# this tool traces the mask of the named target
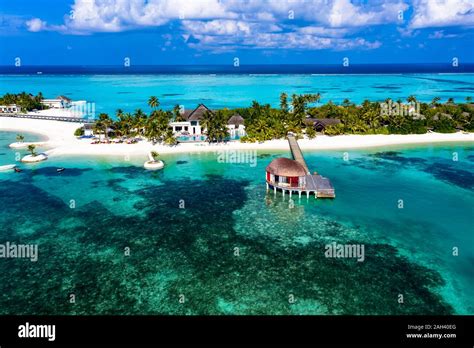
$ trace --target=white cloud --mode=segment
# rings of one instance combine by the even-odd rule
[[[406,13],[410,7],[406,0],[374,0],[368,1],[340,0],[183,0],[75,0],[70,14],[64,17],[64,24],[56,26],[50,25],[38,18],[31,19],[26,23],[30,31],[54,30],[75,35],[99,32],[118,32],[143,28],[161,26],[173,23],[173,39],[182,38],[191,47],[223,51],[243,47],[262,49],[272,48],[309,49],[327,49],[340,50],[360,48],[365,49],[372,49],[380,47],[381,43],[360,37],[362,31],[373,26],[382,25],[390,23],[400,25],[399,12]],[[429,26],[456,25],[474,25],[474,0],[413,0],[413,14],[408,26],[396,28],[402,37],[409,37],[417,35],[417,29]],[[172,42],[169,37],[166,42]]]
[[[238,35],[248,36],[260,32],[270,32],[281,31],[280,27],[272,23],[250,22],[239,20],[211,20],[209,21],[184,21],[182,22],[184,30],[195,35],[203,34],[207,35],[226,36],[230,35],[234,36]]]
[[[365,5],[356,6],[349,0],[335,0],[331,5],[324,22],[325,22],[332,27],[357,27],[371,25],[377,25],[387,23],[394,23],[398,21],[398,15],[399,11],[405,11],[408,9],[408,5],[403,1],[388,2],[388,1],[377,4],[377,2],[369,2]]]
[[[72,7],[73,15],[66,18],[66,25],[74,32],[82,31],[91,32],[115,32],[134,29],[142,27],[151,27],[164,25],[171,20],[182,19],[201,19],[224,18],[234,18],[238,15],[228,11],[219,0],[151,0],[147,1],[143,0],[76,0]]]
[[[38,18],[33,18],[33,19],[26,21],[26,25],[29,31],[34,32],[38,32],[46,29],[47,27],[47,23]]]
[[[439,30],[435,31],[427,37],[433,39],[452,38],[457,37],[459,36],[455,34],[447,34],[443,31],[445,30]]]
[[[293,12],[295,20],[303,20],[332,27],[360,27],[392,22],[396,22],[398,10],[406,10],[408,6],[401,0],[374,1],[369,4],[353,5],[350,0],[295,0],[289,1],[277,0],[143,0],[75,0],[72,9],[71,15],[65,16],[65,24],[71,33],[76,34],[80,32],[114,32],[134,29],[144,27],[161,26],[172,20],[182,19],[187,20],[206,20],[227,19],[264,22],[289,21],[289,12]],[[40,24],[38,30],[43,28]]]
[[[413,5],[414,11],[410,25],[410,27],[415,28],[440,27],[445,26],[474,26],[474,0],[415,0]]]
[[[330,28],[319,26],[305,26],[307,27],[302,27],[297,29],[297,31],[303,34],[308,34],[321,36],[328,37],[343,37],[349,33],[350,33],[350,30],[343,28]]]

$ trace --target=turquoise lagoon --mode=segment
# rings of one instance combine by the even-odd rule
[[[470,144],[447,144],[435,146],[410,146],[305,153],[309,167],[330,178],[336,188],[336,200],[319,200],[293,197],[294,203],[265,189],[264,168],[274,157],[290,155],[286,152],[258,152],[257,165],[218,163],[216,154],[184,154],[163,156],[166,166],[162,172],[148,172],[141,167],[146,158],[55,157],[36,165],[20,165],[24,172],[0,173],[0,243],[11,242],[40,245],[37,263],[24,259],[0,259],[0,314],[361,314],[474,314],[473,284],[474,280],[474,146]],[[325,258],[325,244],[365,244],[365,261]],[[0,164],[12,163],[15,153],[6,147],[16,134],[2,132],[0,136]],[[69,294],[76,294],[76,304],[69,303]],[[404,304],[398,303],[398,294],[404,294]],[[453,247],[459,247],[459,256],[453,256]],[[288,303],[290,294],[297,298],[295,303]],[[66,171],[57,174],[56,167],[65,167]],[[179,303],[180,295],[184,295],[185,303]],[[398,209],[400,198],[404,209]],[[350,157],[344,161],[344,151]],[[130,255],[123,253],[128,246]]]
[[[322,93],[321,103],[331,101],[339,103],[348,97],[351,101],[359,103],[366,99],[374,101],[381,101],[388,98],[405,100],[409,95],[414,95],[421,101],[431,101],[434,96],[439,96],[444,101],[451,97],[461,103],[466,97],[474,95],[474,74],[465,73],[460,74],[406,74],[316,75],[305,74],[237,75],[223,74],[211,75],[207,74],[199,75],[60,75],[0,75],[0,94],[9,93],[18,93],[24,91],[35,94],[41,91],[45,97],[55,97],[59,95],[65,95],[75,100],[85,100],[95,103],[95,113],[106,112],[112,115],[119,108],[131,112],[138,108],[147,109],[146,102],[149,96],[154,95],[160,99],[162,107],[170,109],[177,104],[182,105],[186,108],[194,108],[199,102],[213,108],[230,108],[250,106],[253,100],[278,106],[280,93],[285,92],[289,94]]]

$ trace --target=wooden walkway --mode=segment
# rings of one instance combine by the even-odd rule
[[[301,164],[304,168],[307,174],[311,174],[310,173],[309,169],[306,163],[301,150],[294,135],[289,135],[287,136],[291,152],[294,160]]]
[[[85,119],[87,118],[65,117],[52,116],[44,115],[20,114],[12,113],[0,113],[0,117],[22,118],[34,119],[38,119],[49,120],[66,122],[83,123],[94,123],[95,121],[96,120]]]
[[[302,189],[294,189],[290,187],[286,188],[281,188],[284,196],[286,190],[289,192],[290,196],[293,191],[296,191],[301,198],[301,194],[304,193],[309,197],[310,194],[314,194],[318,198],[335,198],[335,190],[332,184],[329,179],[317,174],[318,173],[311,174],[298,143],[294,135],[289,135],[287,136],[293,159],[299,163],[303,166],[307,174],[305,177],[306,186]]]

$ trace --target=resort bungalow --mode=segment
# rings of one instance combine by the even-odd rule
[[[19,113],[21,110],[21,108],[15,104],[10,104],[12,105],[0,105],[0,113]]]
[[[50,108],[61,108],[59,109],[65,108],[69,108],[71,105],[72,101],[71,99],[64,96],[59,96],[55,99],[44,99],[40,102],[44,105]]]
[[[176,122],[171,122],[170,125],[174,134],[177,135],[182,135],[199,136],[206,132],[205,131],[200,124],[200,121],[208,111],[210,113],[214,116],[215,112],[211,110],[203,104],[199,104],[197,108],[191,111],[189,110],[185,111],[181,116],[184,121]],[[235,138],[237,136],[241,136],[245,135],[245,131],[244,120],[241,115],[235,114],[228,121],[227,127],[229,131],[231,138]]]
[[[335,198],[335,191],[330,180],[316,173],[311,174],[295,136],[290,133],[287,136],[293,159],[285,158],[275,158],[266,168],[266,185],[268,191],[271,187],[276,195],[277,190],[282,191],[284,197],[286,192],[292,197],[292,193],[297,193],[300,198],[302,194],[306,194],[307,198],[313,194],[317,198]]]
[[[325,130],[327,126],[328,126],[336,125],[342,122],[338,119],[325,118],[323,119],[310,118],[306,118],[305,123],[308,125],[312,125],[316,132],[324,133]]]
[[[238,114],[234,114],[228,121],[228,123],[227,127],[231,138],[238,138],[246,135],[245,130],[244,119],[242,116]]]
[[[294,160],[286,158],[277,158],[272,161],[266,168],[266,181],[270,186],[283,189],[303,189],[306,185],[306,176],[309,174],[301,164]]]

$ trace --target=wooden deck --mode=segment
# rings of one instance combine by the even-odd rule
[[[294,135],[288,135],[287,137],[292,155],[294,160],[301,164],[304,168],[305,169],[307,174],[311,174],[310,173],[309,169],[305,161],[301,150]]]
[[[303,193],[309,198],[310,195],[315,195],[316,198],[335,198],[335,190],[329,179],[317,174],[311,174],[311,173],[306,163],[302,152],[294,135],[287,135],[288,140],[293,159],[303,166],[307,174],[305,177],[306,185],[302,188],[297,188],[286,186],[280,186],[275,183],[267,182],[267,190],[271,186],[276,194],[277,189],[281,190],[283,194],[288,193],[291,197],[293,192],[296,192],[300,198]]]
[[[315,192],[318,198],[335,198],[335,191],[333,186],[329,179],[324,177],[320,175],[314,174],[312,175],[310,174],[306,176],[306,185],[305,190],[311,192]]]

